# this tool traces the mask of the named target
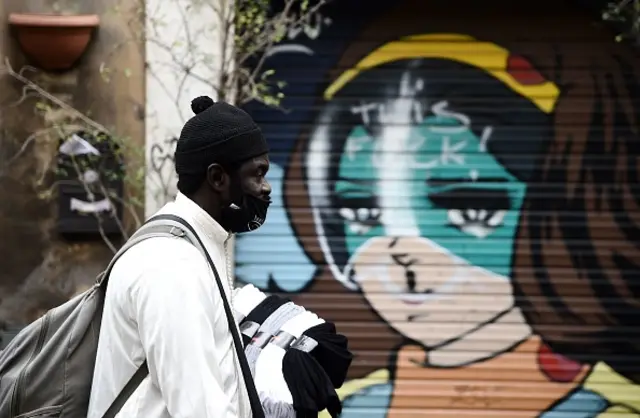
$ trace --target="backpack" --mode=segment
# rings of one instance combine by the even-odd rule
[[[125,244],[116,254],[105,271],[99,275],[95,284],[92,288],[51,310],[18,333],[0,354],[0,418],[79,418],[87,416],[103,308],[109,276],[115,262],[130,248],[142,241],[155,237],[176,237],[185,239],[198,248],[206,257],[215,275],[219,290],[224,295],[222,283],[213,263],[199,238],[190,225],[180,218],[172,215],[158,215],[146,222]],[[227,300],[223,297],[225,311],[248,392],[254,418],[265,418],[261,405],[232,313]],[[131,395],[148,374],[148,368],[146,360],[132,376],[102,418],[114,418]]]

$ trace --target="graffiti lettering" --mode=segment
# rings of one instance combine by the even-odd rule
[[[167,139],[160,143],[155,143],[151,146],[150,153],[150,164],[152,172],[159,174],[164,172],[165,167],[169,164],[173,165],[174,161],[174,157],[173,157],[178,138],[173,137],[168,139]]]
[[[290,41],[294,41],[303,33],[308,39],[313,40],[317,39],[321,34],[322,28],[330,26],[332,22],[331,18],[325,17],[319,12],[315,12],[307,15],[303,18],[300,25],[290,28],[287,32],[286,39]],[[300,43],[289,43],[285,42],[271,47],[265,54],[266,58],[281,53],[295,53],[309,55],[313,55],[314,51],[309,47]]]
[[[426,145],[427,138],[418,132],[408,138],[405,145],[407,150],[411,152],[410,161],[406,161],[414,169],[431,169],[437,166],[453,164],[464,165],[465,161],[463,153],[469,150],[469,142],[465,140],[452,142],[452,135],[461,134],[469,131],[472,123],[471,119],[468,115],[448,109],[449,102],[445,101],[439,101],[429,107],[431,114],[449,121],[455,121],[456,125],[432,123],[427,126],[431,133],[438,134],[442,143],[440,155],[433,159],[426,161],[420,161],[417,152]],[[360,115],[363,125],[370,126],[375,119],[382,125],[399,123],[400,115],[396,112],[392,113],[388,111],[391,105],[379,102],[362,102],[358,105],[350,107],[351,113]],[[424,106],[422,101],[415,99],[410,102],[411,115],[405,115],[404,119],[415,125],[422,124],[428,115],[423,112]],[[372,139],[368,137],[350,137],[345,146],[345,152],[348,158],[352,160],[356,159],[356,153],[364,149],[364,145]],[[487,153],[487,145],[493,132],[493,126],[485,126],[476,148],[479,152]],[[376,152],[373,157],[373,163],[376,168],[382,168],[382,160]],[[469,172],[470,178],[476,180],[479,173],[475,169]],[[417,82],[415,92],[423,86]]]
[[[481,152],[487,152],[487,145],[491,136],[493,132],[493,127],[491,126],[486,126],[483,130],[481,137],[478,151]]]
[[[450,134],[462,132],[470,128],[471,122],[469,117],[461,113],[452,111],[447,108],[449,104],[447,101],[440,101],[434,104],[429,107],[423,100],[415,99],[411,99],[409,108],[412,113],[411,122],[417,124],[422,123],[428,114],[424,111],[425,107],[430,109],[431,113],[435,116],[452,119],[459,123],[453,126],[443,126],[435,125],[431,128],[434,132]],[[362,122],[365,126],[369,126],[373,121],[377,121],[382,124],[389,123],[393,123],[394,116],[389,110],[390,103],[380,102],[369,102],[361,101],[360,104],[351,107],[351,112],[361,117]],[[492,127],[486,135],[490,136]],[[483,141],[486,146],[487,137]],[[395,100],[409,100],[400,98]]]
[[[360,105],[352,106],[351,111],[353,114],[360,115],[362,122],[365,126],[369,126],[373,121],[383,124],[389,124],[398,123],[398,117],[405,119],[407,115],[399,115],[398,112],[407,111],[411,114],[409,117],[409,121],[416,124],[422,122],[425,117],[421,101],[415,99],[416,95],[424,89],[424,81],[418,77],[411,85],[409,74],[404,73],[399,86],[399,97],[395,99],[385,102],[367,102],[361,101]],[[446,107],[446,103],[442,107]]]
[[[323,17],[320,12],[315,12],[304,17],[300,25],[290,28],[287,33],[287,38],[290,40],[295,40],[302,32],[310,39],[316,39],[320,36],[323,26],[329,26],[332,20],[328,17]]]
[[[437,116],[445,118],[451,118],[460,123],[456,126],[440,126],[436,125],[431,128],[434,132],[441,133],[446,133],[450,134],[463,132],[469,128],[471,124],[469,117],[460,113],[451,111],[447,109],[449,103],[446,101],[442,101],[433,105],[431,108],[432,113]]]
[[[378,112],[382,112],[383,107],[384,105],[380,103],[361,103],[361,105],[352,107],[351,110],[352,113],[361,115],[363,124],[365,125],[369,125],[371,121],[370,117],[369,112],[375,109]]]
[[[467,144],[467,141],[462,141],[457,143],[452,146],[450,142],[451,140],[449,136],[444,136],[443,139],[442,152],[440,156],[440,163],[445,166],[451,162],[455,164],[462,165],[464,164],[464,155],[460,154],[460,150],[464,148]]]
[[[177,137],[171,137],[162,141],[152,143],[149,149],[149,164],[147,172],[147,179],[153,186],[148,186],[148,192],[153,200],[161,205],[174,198],[176,193],[175,187],[176,179],[176,174],[174,168],[174,157],[173,157],[178,139]]]
[[[367,102],[362,101],[361,104],[351,107],[351,111],[352,113],[360,116],[364,125],[368,126],[375,121],[381,124],[389,124],[394,122],[395,115],[390,110],[390,105],[385,103]],[[423,104],[417,100],[411,100],[409,105],[411,113],[410,119],[412,123],[420,123],[424,118]]]

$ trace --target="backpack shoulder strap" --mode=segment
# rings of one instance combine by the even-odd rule
[[[121,256],[132,247],[141,242],[154,237],[166,237],[171,236],[180,237],[184,237],[185,233],[181,228],[177,228],[175,224],[168,224],[155,218],[151,218],[140,227],[127,241],[118,251],[111,260],[104,272],[99,275],[98,282],[101,287],[106,288],[112,268]]]

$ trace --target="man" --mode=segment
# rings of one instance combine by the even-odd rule
[[[191,103],[196,115],[185,124],[177,144],[175,162],[178,179],[178,197],[159,211],[182,217],[196,230],[216,266],[225,287],[225,294],[221,295],[205,258],[196,248],[184,240],[162,237],[149,239],[131,248],[116,263],[111,274],[105,302],[89,409],[89,418],[100,418],[142,362],[147,359],[150,373],[126,403],[118,416],[125,418],[247,418],[252,416],[249,400],[221,299],[226,296],[233,307],[233,278],[229,244],[231,233],[245,232],[258,228],[265,220],[271,189],[265,178],[269,165],[267,144],[255,122],[244,111],[224,103],[214,103],[209,97],[199,97]]]

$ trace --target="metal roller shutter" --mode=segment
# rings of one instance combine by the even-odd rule
[[[612,35],[574,5],[550,2],[401,1],[382,4],[340,0],[274,50],[269,62],[277,77],[287,82],[283,112],[252,105],[248,108],[263,128],[272,146],[274,204],[265,227],[237,239],[237,278],[272,292],[282,292],[337,325],[349,338],[356,355],[348,383],[340,390],[345,402],[343,418],[466,417],[640,417],[640,330],[637,325],[640,312],[640,157],[640,65],[637,52],[615,43]]]

